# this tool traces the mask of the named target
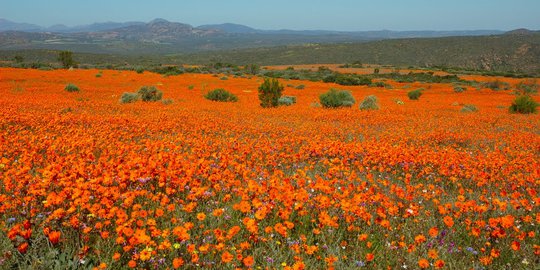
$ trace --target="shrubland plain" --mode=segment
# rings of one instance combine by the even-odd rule
[[[147,72],[108,70],[40,70],[1,68],[0,73],[0,269],[187,269],[199,267],[215,269],[251,268],[256,269],[535,269],[540,267],[540,193],[540,115],[511,113],[509,109],[520,86],[537,84],[530,79],[466,75],[458,79],[478,82],[474,85],[458,86],[449,82],[396,81],[391,77],[374,79],[375,85],[344,86],[329,82],[279,79],[285,96],[296,97],[285,106],[262,108],[258,97],[262,76],[230,76],[188,73],[170,76]],[[321,105],[320,95],[332,88],[349,91],[356,102],[349,107],[327,108]],[[211,101],[204,97],[217,88],[216,95],[228,95],[230,102]],[[162,102],[140,101],[142,86],[150,97],[162,96]],[[415,101],[410,94],[416,89],[420,94]],[[367,97],[372,107],[359,105]],[[538,95],[531,94],[532,100],[539,101]]]

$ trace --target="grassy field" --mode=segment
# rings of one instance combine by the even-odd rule
[[[468,75],[461,79],[481,82],[504,81],[508,90],[492,90],[480,84],[457,93],[455,84],[384,81],[390,87],[350,86],[299,80],[282,80],[285,95],[297,97],[295,105],[266,109],[259,107],[258,90],[263,78],[192,74],[168,76],[147,72],[104,70],[41,70],[1,68],[0,81],[0,269],[163,269],[204,267],[214,269],[252,268],[257,269],[420,269],[537,269],[540,265],[539,225],[540,221],[540,115],[509,114],[509,107],[515,98],[514,90],[524,79]],[[357,102],[350,108],[324,109],[318,96],[332,88],[349,90]],[[141,86],[155,86],[169,102],[135,102],[121,105],[120,99],[124,92],[136,92]],[[238,102],[215,102],[204,99],[206,92],[220,87],[238,96]],[[367,96],[376,95],[380,110],[359,110],[359,103]],[[408,92],[418,89],[423,93],[418,100],[409,100]],[[473,105],[479,111],[464,110],[465,105]]]

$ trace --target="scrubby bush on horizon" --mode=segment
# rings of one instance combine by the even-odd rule
[[[163,95],[162,91],[153,86],[142,86],[137,92],[137,93],[140,97],[141,100],[145,102],[153,102],[161,100]]]
[[[75,66],[75,62],[73,59],[73,53],[70,51],[60,51],[58,57],[58,61],[60,61],[63,67],[67,69],[68,68]]]
[[[282,94],[284,87],[280,84],[278,80],[274,78],[265,78],[263,83],[258,88],[260,104],[263,108],[277,107],[279,105],[278,101]]]
[[[408,92],[407,95],[410,100],[418,100],[423,93],[422,94],[423,89],[421,88],[419,89],[418,89]]]
[[[65,90],[69,92],[78,92],[81,90],[74,84],[70,83],[66,85],[64,89]]]
[[[231,93],[224,89],[220,88],[219,88],[208,92],[204,97],[209,100],[213,101],[224,102],[237,102],[238,100],[237,96]]]
[[[320,95],[319,97],[321,105],[325,108],[351,107],[355,102],[355,100],[350,91],[346,90],[341,90],[332,88],[327,92]]]
[[[526,114],[535,113],[537,112],[537,108],[540,104],[534,100],[531,96],[527,95],[522,95],[517,97],[509,108],[510,113],[515,113]]]
[[[361,102],[359,107],[361,111],[362,110],[378,110],[379,108],[378,100],[376,96],[374,95],[369,95]]]

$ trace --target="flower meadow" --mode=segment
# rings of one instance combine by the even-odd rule
[[[540,267],[540,193],[540,115],[509,114],[508,108],[515,96],[509,91],[496,91],[482,88],[456,93],[452,84],[399,83],[387,80],[392,89],[363,86],[344,87],[328,83],[304,81],[281,81],[285,87],[283,94],[297,97],[296,104],[274,108],[260,108],[257,89],[264,79],[257,77],[220,79],[209,74],[187,74],[165,77],[157,74],[107,70],[68,70],[45,71],[1,68],[0,78],[0,269],[237,269],[534,269]],[[377,96],[380,110],[360,110],[357,104],[347,108],[327,109],[317,106],[319,95],[331,88],[347,89],[358,102],[371,95]],[[156,86],[171,103],[137,101],[122,105],[119,100],[123,92],[134,92],[142,86]],[[214,102],[204,98],[205,93],[218,88],[224,88],[238,97],[238,102]],[[424,88],[420,100],[408,100],[407,91]],[[470,113],[459,112],[463,104],[474,104],[479,111]],[[71,83],[80,88],[77,92],[64,91],[65,86]],[[520,79],[498,78],[513,86]],[[467,76],[467,79],[486,80],[480,76]]]

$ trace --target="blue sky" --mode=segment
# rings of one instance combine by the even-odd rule
[[[70,26],[95,22],[114,21],[118,22],[131,21],[149,21],[155,18],[160,18],[195,25],[230,22],[242,24],[261,29],[314,29],[337,30],[461,30],[490,29],[509,30],[523,27],[540,31],[540,0],[368,0],[200,0],[20,0],[0,0],[0,17],[11,21],[32,23],[44,26],[56,24],[65,24]]]

